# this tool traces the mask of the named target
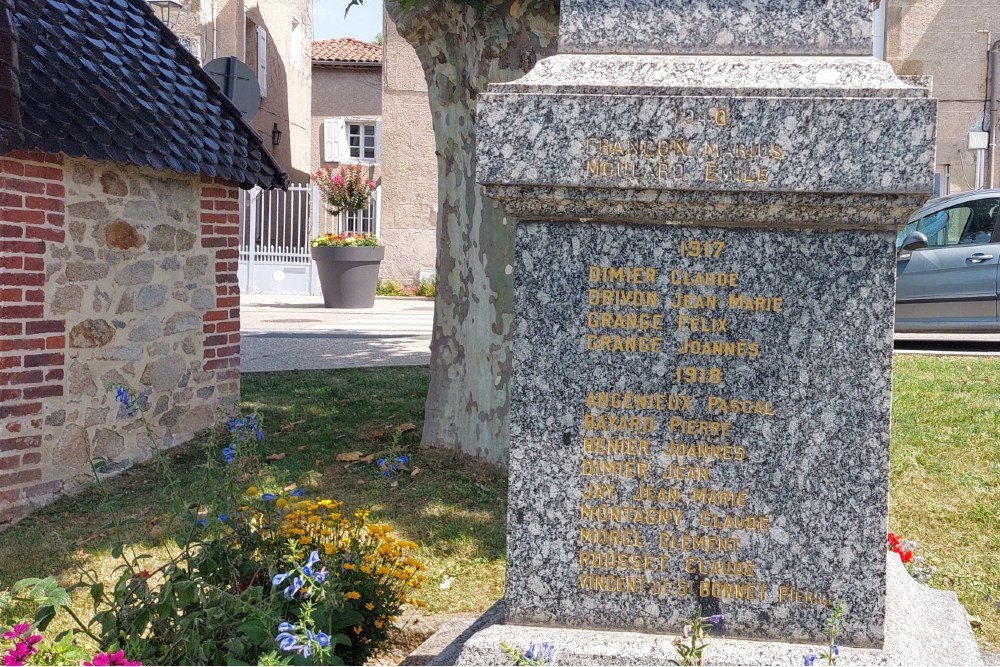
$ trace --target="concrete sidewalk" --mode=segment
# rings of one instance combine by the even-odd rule
[[[328,309],[323,307],[322,298],[293,295],[243,295],[241,301],[241,371],[246,372],[429,364],[429,349],[434,307],[433,299],[409,297],[377,297],[372,309]]]

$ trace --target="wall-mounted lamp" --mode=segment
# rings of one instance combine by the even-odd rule
[[[183,5],[181,0],[148,0],[149,5],[153,8],[159,19],[169,28],[173,30]]]
[[[278,125],[275,121],[271,134],[272,146],[277,147],[280,143],[282,133],[278,126]]]

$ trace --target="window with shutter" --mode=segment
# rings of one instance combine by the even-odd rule
[[[344,161],[344,155],[346,143],[344,135],[344,118],[329,118],[324,120],[323,131],[323,153],[325,162],[339,162]]]
[[[261,97],[267,97],[267,33],[263,26],[257,26],[257,75],[260,86]]]

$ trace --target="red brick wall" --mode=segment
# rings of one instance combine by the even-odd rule
[[[34,152],[17,152],[0,157],[0,525],[12,519],[15,507],[54,490],[52,482],[42,483],[41,451],[45,399],[64,395],[66,321],[46,318],[44,287],[46,280],[46,252],[50,243],[62,243],[64,239],[64,199],[63,156]]]
[[[222,180],[204,177],[202,181],[201,200],[201,216],[202,248],[215,248],[216,307],[206,312],[203,319],[203,330],[206,336],[204,346],[204,371],[215,371],[218,390],[224,395],[235,399],[239,396],[240,332],[240,294],[237,271],[239,256],[239,190],[235,185]]]

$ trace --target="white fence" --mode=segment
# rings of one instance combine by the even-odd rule
[[[241,229],[239,247],[240,254],[238,274],[241,293],[270,293],[316,295],[321,294],[317,275],[310,256],[311,240],[320,234],[333,233],[371,233],[380,237],[381,187],[377,188],[370,198],[368,209],[357,213],[340,213],[335,216],[328,212],[315,184],[290,184],[287,191],[254,189],[240,192]]]

